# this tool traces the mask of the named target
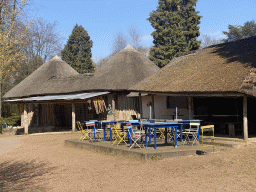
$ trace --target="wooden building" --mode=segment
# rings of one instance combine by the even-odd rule
[[[153,75],[141,81],[137,84],[129,89],[130,91],[143,93],[149,95],[143,98],[143,117],[149,117],[149,108],[146,104],[150,102],[153,103],[152,118],[173,118],[169,115],[174,115],[176,106],[180,112],[178,118],[187,119],[202,119],[204,123],[215,124],[216,134],[231,136],[243,136],[246,141],[249,136],[256,136],[256,120],[254,111],[256,106],[256,36],[233,42],[220,44],[188,53],[172,60],[169,64]]]
[[[95,73],[79,74],[69,65],[57,56],[41,66],[29,76],[4,95],[8,102],[13,102],[18,104],[23,112],[21,124],[24,127],[25,133],[43,131],[62,130],[68,128],[76,129],[75,122],[96,119],[110,119],[127,120],[131,119],[131,115],[135,115],[139,119],[141,113],[140,98],[126,97],[130,93],[127,89],[145,78],[151,76],[160,69],[154,63],[128,45],[125,49],[116,54],[109,60],[95,71]]]

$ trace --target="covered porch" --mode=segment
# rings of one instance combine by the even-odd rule
[[[165,93],[148,93],[148,96],[142,98],[143,114],[142,118],[153,119],[175,119],[175,118],[188,120],[197,119],[202,120],[202,125],[214,125],[215,129],[215,136],[235,138],[242,138],[248,141],[248,137],[253,139],[256,135],[256,118],[254,118],[254,110],[256,106],[256,98],[239,93],[221,93],[207,94],[203,93],[199,94],[191,94],[185,93],[181,94]]]

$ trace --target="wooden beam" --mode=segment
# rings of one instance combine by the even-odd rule
[[[23,116],[24,120],[23,118],[24,122],[23,124],[24,126],[24,134],[28,134],[28,104],[24,104],[24,118]]]
[[[140,114],[140,119],[144,118],[143,117],[143,113],[142,104],[142,97],[140,92],[139,94],[139,100]]]
[[[161,92],[148,92],[144,91],[146,92],[140,92],[143,94],[152,94],[156,95],[171,96],[184,96],[201,97],[239,97],[243,96],[243,94],[238,92],[220,92],[218,93],[219,92],[210,93],[212,92],[200,93],[187,92],[185,93],[173,93],[169,92],[171,93],[165,92],[167,93]]]
[[[189,120],[192,120],[193,118],[193,97],[189,96],[188,99],[189,115]]]
[[[115,95],[112,95],[112,111],[114,120],[116,120],[115,107]]]
[[[248,125],[247,110],[247,96],[244,96],[243,99],[243,124],[244,140],[246,140],[247,142],[248,138]]]
[[[76,104],[72,103],[72,131],[75,131],[76,130],[76,126],[75,122],[76,120],[75,109],[75,105]]]
[[[154,95],[152,93],[151,97],[152,103],[152,119],[155,119],[155,115],[154,102]]]

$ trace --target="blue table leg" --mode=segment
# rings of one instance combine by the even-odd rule
[[[94,141],[95,139],[95,131],[96,133],[95,125],[93,126],[94,132]]]
[[[156,128],[152,127],[154,128],[154,149],[157,149],[157,141],[156,132]]]
[[[200,133],[200,126],[198,126],[198,135],[197,136],[199,142],[200,137],[199,139]]]
[[[106,136],[105,125],[103,125],[104,135],[104,141],[106,141]]]
[[[175,148],[177,148],[177,127],[175,127]]]
[[[112,142],[112,130],[110,126],[110,142]]]
[[[180,130],[180,142],[183,142],[183,138],[182,140],[183,137],[183,133],[182,135],[183,129],[183,125],[181,123]],[[177,134],[175,137],[176,139]]]
[[[152,128],[148,127],[149,135],[149,144],[151,144],[151,129]]]
[[[165,127],[165,146],[167,146],[167,127]]]
[[[130,147],[132,144],[132,137],[131,139],[132,135],[132,125],[130,129],[129,127],[130,137]]]

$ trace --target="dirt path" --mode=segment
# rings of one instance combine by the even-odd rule
[[[17,137],[15,138],[0,138],[0,157],[3,154],[7,153],[19,147],[20,145],[20,141]]]
[[[154,161],[150,160],[146,161],[138,161],[96,153],[82,149],[78,149],[64,146],[64,140],[79,138],[79,133],[77,134],[45,135],[12,137],[12,139],[20,140],[21,144],[19,147],[1,155],[0,158],[1,167],[0,174],[0,186],[3,191],[13,191],[17,190],[26,191],[127,191],[230,191],[256,191],[256,145],[251,145],[237,149],[230,149],[218,153],[201,156],[196,156],[178,157]],[[10,138],[3,138],[8,140]]]

